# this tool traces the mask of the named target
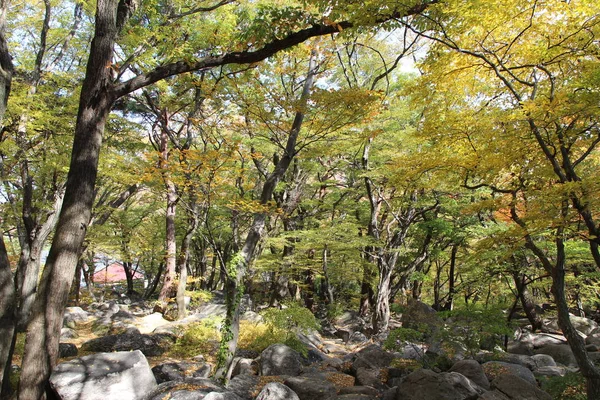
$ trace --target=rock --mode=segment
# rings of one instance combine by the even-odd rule
[[[570,315],[570,319],[571,323],[576,330],[582,333],[587,336],[587,335],[592,334],[594,330],[598,328],[598,324],[594,321],[590,319],[573,315]],[[545,319],[543,322],[544,327],[556,331],[560,331],[560,326],[559,328],[557,318],[553,318],[551,319]]]
[[[176,362],[160,364],[152,368],[152,371],[158,384],[169,381],[182,380],[188,377],[195,377],[208,378],[211,372],[211,366],[205,363],[191,362],[184,361],[182,362]]]
[[[158,386],[146,359],[140,351],[132,352],[102,353],[86,356],[59,364],[55,368],[50,378],[50,386],[62,400],[138,400]]]
[[[380,397],[376,396],[372,396],[364,394],[347,394],[343,395],[340,395],[334,398],[337,400],[376,400]]]
[[[336,390],[334,385],[326,379],[321,379],[314,377],[299,376],[297,377],[289,377],[284,380],[284,384],[294,391],[298,396],[300,400],[326,400],[336,395]]]
[[[380,346],[373,344],[364,348],[355,354],[352,367],[355,372],[358,368],[377,369],[388,367],[394,358],[394,355],[385,351]]]
[[[257,366],[254,360],[250,358],[236,357],[233,362],[232,377],[242,374],[256,375],[258,373]]]
[[[479,397],[478,400],[511,400],[502,393],[496,390],[492,391],[490,391],[486,392]]]
[[[536,377],[546,377],[561,376],[565,376],[568,370],[564,367],[556,366],[543,366],[545,367],[540,367],[534,370],[533,372]]]
[[[337,329],[334,333],[335,336],[343,340],[344,343],[348,342],[352,333],[353,332],[348,329]]]
[[[153,313],[143,317],[139,319],[137,325],[141,333],[146,334],[154,332],[158,328],[169,324],[168,320],[164,319],[163,314],[159,313]]]
[[[412,343],[408,343],[403,349],[401,358],[406,359],[418,360],[422,360],[425,355],[425,350],[424,345],[416,344]]]
[[[298,395],[292,390],[288,387],[278,382],[271,382],[266,384],[258,395],[255,400],[299,400]]]
[[[382,383],[379,370],[368,369],[360,367],[355,372],[356,384],[362,386],[368,386],[382,391],[388,388]]]
[[[171,336],[160,334],[151,335],[137,334],[126,334],[109,335],[90,340],[82,344],[82,351],[99,352],[124,351],[139,350],[147,356],[157,356],[163,354],[169,346],[173,344]]]
[[[286,345],[280,344],[273,344],[267,348],[261,353],[260,360],[260,375],[286,375],[295,376],[299,374],[302,368],[301,361],[301,356],[295,351]]]
[[[62,340],[75,339],[79,337],[78,333],[73,329],[71,328],[63,327],[61,330],[61,334],[60,339]]]
[[[203,399],[204,400],[242,400],[238,395],[232,392],[228,392],[226,391],[224,392],[211,392],[206,395]]]
[[[535,351],[536,354],[545,354],[551,356],[555,362],[562,364],[566,366],[577,367],[577,363],[572,351],[569,345],[548,345],[543,347],[536,350]]]
[[[490,386],[489,380],[486,376],[482,366],[478,362],[474,360],[462,360],[455,363],[448,372],[456,372],[466,377],[478,385],[487,390],[489,390]]]
[[[554,359],[550,356],[546,354],[536,354],[531,357],[531,358],[535,363],[536,368],[551,366],[552,367],[556,366],[556,363]]]
[[[196,311],[195,315],[199,318],[216,317],[225,317],[226,311],[226,304],[205,303],[200,306]]]
[[[443,322],[434,309],[428,305],[419,301],[410,298],[400,320],[403,327],[417,330],[426,334],[430,334],[438,328]],[[423,325],[428,328],[429,332],[423,332]]]
[[[491,361],[483,364],[482,366],[485,373],[489,381],[493,381],[497,376],[504,375],[512,375],[518,377],[523,380],[533,385],[536,385],[536,381],[534,376],[531,370],[521,365],[498,361]]]
[[[360,316],[359,315],[356,311],[350,310],[348,310],[344,312],[339,316],[335,318],[334,318],[333,322],[337,325],[347,325],[355,323],[361,320]]]
[[[77,346],[71,343],[59,343],[59,358],[61,358],[74,357],[78,355],[78,351]]]
[[[259,323],[263,322],[264,318],[259,314],[255,312],[251,311],[247,311],[241,316],[241,320],[246,321],[248,321],[254,323]]]
[[[600,347],[600,333],[592,333],[586,337],[585,342],[586,345],[595,345]]]
[[[448,400],[474,400],[485,391],[480,388],[461,374],[454,372],[440,373],[438,374],[430,370],[420,369],[407,376],[398,387],[396,400],[420,400],[425,399]]]
[[[200,400],[205,399],[208,394],[217,391],[223,391],[224,389],[208,379],[202,378],[194,378],[181,381],[173,381],[165,382],[159,385],[152,391],[142,398],[145,400],[163,400],[167,399],[176,400]]]
[[[247,399],[252,399],[256,387],[259,382],[259,377],[252,375],[248,375],[242,374],[234,377],[227,383],[226,388],[230,391],[235,393],[242,398]]]
[[[338,394],[341,395],[347,395],[351,394],[356,395],[365,395],[375,398],[379,397],[379,391],[371,387],[367,386],[354,386],[350,387],[346,387],[339,389]]]
[[[541,390],[535,384],[532,384],[514,375],[506,374],[501,374],[492,381],[491,387],[502,393],[511,400],[552,400],[552,397],[547,393]]]
[[[488,361],[500,361],[512,364],[517,364],[532,370],[536,368],[536,362],[532,358],[532,356],[498,352],[500,353],[491,353],[479,354],[476,358],[480,363],[484,363]]]
[[[357,343],[363,343],[367,341],[368,341],[368,337],[366,335],[359,331],[355,331],[357,332],[352,333],[349,338],[348,341],[350,343],[356,344]]]
[[[77,324],[85,322],[89,319],[89,314],[80,307],[66,307],[63,317],[63,326],[74,329]]]

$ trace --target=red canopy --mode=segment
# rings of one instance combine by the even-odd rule
[[[118,263],[112,263],[107,267],[93,274],[93,281],[98,284],[111,283],[126,281],[126,276],[122,264]],[[135,271],[133,279],[142,279],[145,277],[140,273]]]

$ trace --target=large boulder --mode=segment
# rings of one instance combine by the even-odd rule
[[[265,349],[261,354],[260,359],[260,375],[287,375],[294,376],[299,374],[302,369],[301,356],[295,351],[289,347],[283,344],[273,344]]]
[[[477,361],[473,360],[462,360],[455,363],[448,372],[456,372],[466,377],[481,387],[485,389],[490,389],[490,384],[488,379],[486,376],[482,366]]]
[[[491,361],[483,364],[482,367],[489,381],[493,381],[497,377],[501,375],[512,375],[521,379],[533,385],[536,385],[536,379],[531,370],[521,365],[498,361]]]
[[[459,373],[454,372],[440,373],[436,373],[430,370],[420,369],[407,376],[399,385],[397,391],[396,400],[420,400],[425,399],[448,400],[475,400],[485,391]]]
[[[144,355],[139,350],[131,352],[102,353],[85,356],[57,365],[50,378],[50,385],[60,400],[137,400],[153,390],[157,385],[153,374]]]
[[[432,333],[438,329],[443,323],[442,319],[438,316],[436,311],[428,305],[422,302],[415,300],[409,298],[407,306],[402,314],[401,321],[403,327],[414,329],[427,334]],[[425,328],[430,332],[423,332],[423,328]]]
[[[577,363],[572,351],[569,345],[548,345],[535,350],[535,354],[543,354],[551,356],[555,362],[568,366],[573,367],[577,367]]]
[[[93,339],[83,343],[81,348],[83,351],[96,352],[130,351],[135,350],[139,350],[147,356],[157,356],[163,354],[173,342],[172,336],[163,334],[149,335],[132,333],[123,333],[125,334],[109,335]]]
[[[226,389],[237,394],[239,396],[244,399],[253,399],[254,397],[256,388],[260,381],[258,377],[254,375],[241,374],[232,378],[226,385]]]
[[[255,400],[300,400],[297,394],[292,390],[288,387],[278,382],[270,382],[264,386],[258,395]]]
[[[552,397],[547,393],[541,390],[534,384],[532,384],[516,376],[507,374],[502,374],[494,379],[491,384],[492,388],[501,393],[511,400],[552,400]]]
[[[284,380],[284,384],[294,391],[298,396],[300,400],[327,400],[336,395],[336,388],[330,381],[312,376],[299,376],[295,377],[288,377]]]

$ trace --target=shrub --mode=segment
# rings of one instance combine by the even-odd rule
[[[390,332],[384,343],[384,348],[388,350],[395,351],[402,351],[406,342],[419,342],[423,340],[423,333],[413,329],[409,328],[397,328],[390,331]]]
[[[288,303],[284,309],[271,308],[262,313],[265,322],[253,324],[246,322],[242,322],[240,329],[240,334],[238,342],[239,347],[254,351],[261,352],[271,344],[280,343],[285,344],[296,351],[306,356],[307,352],[306,346],[300,341],[296,335],[299,332],[306,333],[313,329],[319,329],[319,323],[311,312],[307,309],[295,303]]]
[[[585,400],[588,398],[586,394],[586,379],[579,373],[569,372],[563,377],[557,376],[553,377],[549,377],[542,382],[542,389],[551,395],[554,400]]]
[[[189,358],[201,354],[208,358],[214,355],[220,339],[218,326],[221,322],[221,318],[208,318],[199,322],[191,324],[184,328],[184,332],[177,340],[171,351],[176,356],[185,358]]]

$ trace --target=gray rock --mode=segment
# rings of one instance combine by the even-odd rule
[[[502,393],[496,390],[492,391],[490,391],[486,392],[479,397],[478,400],[511,400]]]
[[[359,343],[363,343],[369,340],[367,336],[361,332],[360,331],[356,331],[351,334],[348,340],[349,343],[353,343],[354,344]]]
[[[85,322],[89,319],[89,313],[85,311],[79,307],[66,307],[63,317],[63,326],[74,329],[77,324]]]
[[[568,370],[564,367],[556,366],[544,366],[536,369],[533,372],[536,377],[548,377],[561,376],[565,376]]]
[[[302,368],[301,361],[301,356],[295,351],[286,345],[280,344],[273,344],[267,348],[261,353],[260,360],[260,375],[287,375],[294,376],[299,374]]]
[[[536,385],[536,381],[534,376],[531,370],[521,365],[515,364],[499,361],[491,361],[483,364],[482,367],[489,381],[493,381],[497,376],[504,375],[512,375],[518,377],[523,380],[533,385]]]
[[[382,391],[388,388],[382,383],[380,377],[380,371],[376,370],[363,368],[362,367],[355,370],[356,384],[362,386],[368,386]]]
[[[376,396],[372,396],[364,394],[346,394],[344,395],[339,395],[334,399],[339,400],[376,400],[380,397]]]
[[[420,400],[425,399],[448,400],[476,400],[484,391],[464,376],[455,372],[442,373],[438,374],[430,370],[420,369],[407,376],[398,387],[396,400]]]
[[[394,355],[383,350],[380,346],[374,344],[364,348],[355,354],[352,367],[355,372],[358,368],[377,369],[388,367],[394,358]]]
[[[139,350],[147,356],[157,356],[163,354],[169,346],[173,344],[172,337],[168,335],[160,334],[151,335],[137,334],[129,334],[125,333],[116,335],[109,335],[90,340],[83,343],[81,350],[93,352],[101,352],[124,351]]]
[[[474,360],[462,360],[455,363],[448,372],[456,372],[461,374],[488,391],[490,387],[489,379],[486,376],[482,366],[478,362]]]
[[[78,355],[78,351],[77,346],[71,343],[59,343],[59,358],[61,358],[74,357]]]
[[[536,354],[531,357],[534,362],[535,362],[536,368],[537,369],[541,367],[546,367],[548,366],[553,367],[557,365],[554,359],[550,356],[546,354]]]
[[[500,361],[508,363],[520,365],[529,369],[532,370],[536,368],[536,362],[532,358],[532,356],[498,352],[500,353],[489,353],[481,354],[476,357],[478,362],[484,363],[488,361]]]
[[[356,395],[365,395],[370,396],[376,398],[378,397],[380,392],[372,387],[366,386],[353,386],[349,387],[343,387],[338,390],[338,394],[341,395],[353,394]]]
[[[255,400],[299,400],[298,395],[292,390],[288,387],[278,382],[271,382],[266,384],[258,395]]]
[[[594,330],[598,328],[598,324],[594,321],[590,319],[573,315],[570,315],[570,320],[574,328],[585,335],[588,335],[594,332]],[[558,326],[558,322],[556,318],[546,319],[543,321],[544,327],[555,331],[559,331],[560,327]]]
[[[410,298],[400,320],[403,327],[408,328],[415,329],[422,332],[423,326],[427,326],[430,331],[425,333],[430,333],[434,331],[443,324],[442,320],[434,309],[428,305],[419,301]]]
[[[335,336],[343,340],[344,343],[348,342],[352,333],[353,333],[351,330],[347,329],[337,329],[334,333]]]
[[[585,342],[586,345],[595,345],[600,347],[600,333],[592,333],[586,337]]]
[[[259,314],[255,312],[251,311],[247,311],[241,316],[241,320],[248,321],[254,323],[259,323],[264,321],[263,317]]]
[[[539,389],[535,384],[531,384],[515,375],[503,374],[496,377],[492,382],[490,386],[503,394],[511,400],[552,400],[552,397],[547,393]]]
[[[160,364],[152,368],[152,371],[158,384],[169,381],[183,380],[188,377],[195,377],[208,378],[211,372],[211,366],[208,364],[200,362],[189,362],[185,361],[181,362],[176,362]]]
[[[242,398],[247,399],[252,399],[254,391],[256,386],[259,382],[258,376],[241,374],[234,377],[227,383],[226,388],[230,391],[235,393]]]
[[[233,361],[232,377],[234,377],[241,374],[245,374],[256,375],[258,371],[257,370],[257,366],[254,360],[250,358],[239,357],[235,357]]]
[[[59,364],[54,370],[50,378],[50,386],[62,400],[138,400],[157,386],[155,379],[144,355],[139,351],[131,352],[105,353],[94,354]]]
[[[206,395],[203,399],[204,400],[242,400],[238,395],[232,392],[228,392],[226,391],[224,392],[211,392]]]
[[[536,354],[545,354],[551,356],[555,362],[562,364],[566,366],[576,367],[577,363],[572,351],[569,345],[548,345],[543,347],[536,350],[535,351]]]
[[[73,329],[72,328],[64,327],[61,330],[61,334],[60,339],[63,340],[74,339],[79,337],[78,333]]]
[[[284,384],[294,391],[298,396],[300,400],[326,400],[336,395],[336,388],[332,383],[325,379],[321,379],[313,377],[298,376],[300,377],[289,377],[284,380]]]

